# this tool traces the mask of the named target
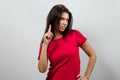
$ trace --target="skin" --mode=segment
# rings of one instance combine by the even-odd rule
[[[55,31],[55,35],[54,39],[57,39],[63,36],[62,33],[66,28],[68,24],[69,17],[68,13],[64,12],[63,12],[61,17],[61,21],[60,19],[58,30]]]
[[[53,37],[55,38],[53,39],[57,39],[63,36],[62,33],[66,28],[68,24],[69,16],[69,14],[65,12],[63,12],[61,17],[61,21],[60,19],[58,30],[55,31],[55,35],[53,35],[53,33],[51,31],[51,25],[49,25],[49,29],[48,30],[44,35],[44,41],[42,45],[42,48],[40,58],[38,64],[38,68],[41,73],[42,73],[46,72],[48,65],[47,52],[47,48],[49,44]],[[76,77],[79,79],[77,80],[89,80],[89,78],[91,74],[95,64],[96,60],[96,54],[94,50],[91,45],[90,45],[88,41],[86,41],[81,47],[86,54],[89,58],[87,68],[83,76],[79,76],[81,75],[79,73]]]

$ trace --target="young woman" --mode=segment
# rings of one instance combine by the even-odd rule
[[[89,78],[93,70],[96,60],[96,56],[95,52],[91,46],[88,42],[86,37],[81,33],[77,30],[73,30],[72,27],[72,23],[73,21],[71,12],[63,5],[61,4],[57,4],[59,5],[55,5],[50,11],[47,17],[46,29],[42,40],[41,42],[39,54],[38,59],[38,68],[41,73],[47,72],[46,71],[48,67],[48,59],[50,62],[50,67],[47,75],[46,80],[89,80]],[[83,49],[86,54],[89,58],[87,68],[83,76],[81,76],[80,71],[80,59],[79,50],[80,48]]]

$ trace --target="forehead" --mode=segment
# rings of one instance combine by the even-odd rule
[[[63,18],[69,18],[69,14],[67,12],[63,12],[61,16]]]

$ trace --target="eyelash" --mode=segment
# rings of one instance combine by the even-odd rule
[[[60,18],[62,19],[59,20],[64,20],[69,21],[69,19]]]

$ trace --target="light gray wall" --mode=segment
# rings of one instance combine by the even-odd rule
[[[91,80],[120,80],[120,71],[119,66],[120,68],[120,61],[119,63],[120,57],[120,35],[119,37],[120,31],[120,0],[68,0],[36,0],[0,0],[0,80],[44,80],[46,75],[46,73],[42,74],[38,72],[37,65],[37,56],[38,54],[40,41],[44,31],[46,21],[46,17],[48,13],[52,6],[56,4],[61,3],[67,6],[71,11],[73,15],[74,21],[73,28],[76,29],[80,30],[88,39],[91,44],[94,48],[97,54],[97,62],[93,72],[91,76]],[[86,67],[87,59],[88,59],[85,55],[83,51],[81,51],[82,69],[81,73],[83,74]]]

